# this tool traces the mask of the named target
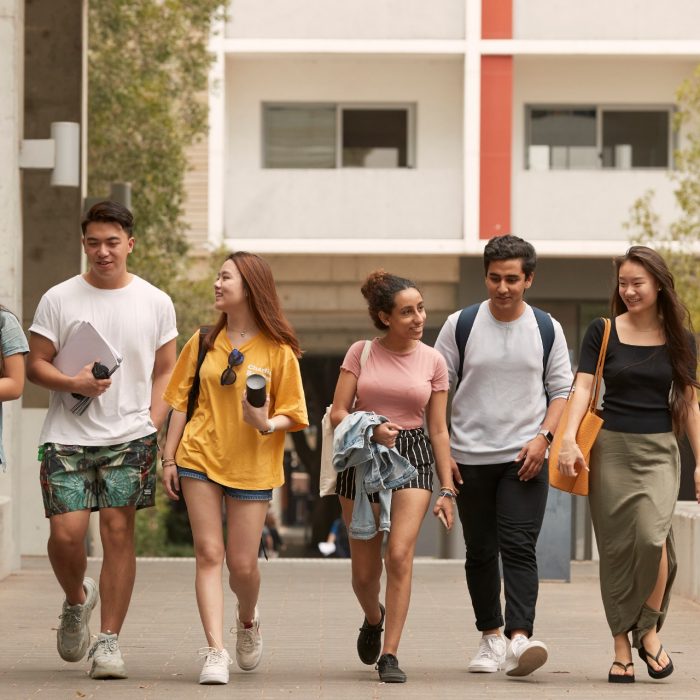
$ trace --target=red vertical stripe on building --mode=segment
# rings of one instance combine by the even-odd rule
[[[482,38],[487,39],[508,39],[512,38],[512,0],[482,0]]]
[[[511,232],[511,149],[512,127],[512,64],[513,60],[511,56],[483,56],[481,66],[481,123],[480,148],[480,238],[487,238]]]

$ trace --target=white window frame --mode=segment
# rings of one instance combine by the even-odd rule
[[[380,111],[385,110],[407,110],[407,163],[406,167],[388,168],[381,168],[383,170],[410,170],[416,168],[416,120],[417,107],[416,103],[398,102],[328,102],[314,101],[310,102],[300,101],[266,101],[261,104],[261,168],[265,170],[310,170],[310,168],[270,168],[266,166],[266,109],[273,107],[285,107],[289,108],[302,107],[308,109],[318,108],[323,109],[334,108],[336,112],[335,143],[335,165],[330,168],[314,168],[314,170],[374,170],[379,168],[363,167],[346,167],[342,165],[343,155],[342,151],[343,143],[343,114],[345,110],[359,109]]]
[[[531,169],[529,159],[530,133],[530,121],[532,109],[558,110],[594,109],[595,113],[596,150],[598,154],[599,166],[593,170],[613,171],[617,168],[604,168],[602,164],[603,142],[603,114],[608,111],[625,112],[645,112],[650,111],[667,112],[669,120],[668,139],[668,162],[667,166],[649,167],[632,167],[621,172],[649,170],[654,171],[675,169],[674,153],[677,146],[677,135],[673,127],[673,121],[676,110],[675,105],[663,104],[625,104],[609,103],[595,104],[589,103],[525,103],[524,153],[524,169],[528,171]],[[564,170],[579,171],[583,169],[568,168]],[[563,169],[557,169],[556,172],[563,172]]]

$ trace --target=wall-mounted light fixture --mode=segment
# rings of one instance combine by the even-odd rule
[[[20,169],[52,169],[51,186],[80,187],[80,124],[73,122],[52,122],[51,127],[51,138],[38,140],[22,140],[19,158]]]

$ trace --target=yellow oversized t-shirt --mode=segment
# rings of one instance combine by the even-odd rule
[[[267,391],[270,396],[269,416],[284,414],[294,421],[291,431],[304,429],[309,424],[298,361],[289,346],[277,344],[261,333],[237,347],[244,355],[244,362],[235,369],[238,378],[235,384],[226,387],[220,384],[221,373],[227,366],[227,359],[233,347],[226,332],[222,330],[215,340],[214,347],[207,352],[200,373],[200,391],[197,406],[190,421],[186,425],[176,455],[176,461],[179,466],[203,472],[212,480],[222,485],[242,489],[260,490],[277,487],[284,483],[283,462],[285,435],[284,431],[262,436],[259,431],[243,421],[241,401],[245,390],[245,378],[251,374],[260,374],[267,379]],[[197,331],[182,350],[164,395],[164,400],[176,410],[185,412],[197,362],[199,335]]]

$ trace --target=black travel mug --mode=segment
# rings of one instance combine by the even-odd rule
[[[254,407],[260,407],[264,406],[266,399],[266,381],[265,377],[259,374],[250,374],[246,380],[246,397],[249,404]]]

